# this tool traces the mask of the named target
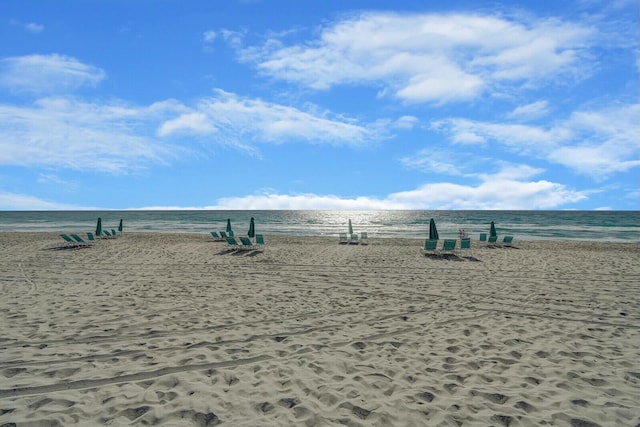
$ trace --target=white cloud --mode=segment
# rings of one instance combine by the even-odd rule
[[[528,104],[520,106],[514,109],[508,116],[511,118],[519,120],[525,120],[525,121],[538,119],[547,115],[549,111],[549,106],[547,101],[541,100],[543,101],[538,101]]]
[[[254,62],[260,71],[275,78],[296,82],[314,89],[322,90],[337,85],[354,85],[367,84],[383,86],[382,94],[389,94],[408,102],[431,102],[440,103],[474,98],[488,89],[497,90],[502,83],[547,84],[562,76],[577,76],[587,71],[582,60],[590,46],[594,29],[554,19],[525,21],[497,16],[469,14],[401,14],[377,12],[359,14],[324,27],[317,38],[301,44],[286,46],[279,40],[271,39],[262,46],[254,46],[240,50],[240,59],[249,62]]]
[[[14,211],[27,210],[79,210],[94,209],[96,208],[82,207],[48,201],[40,198],[28,195],[0,191],[0,210],[10,210]]]
[[[0,164],[24,166],[47,166],[62,167],[86,171],[90,170],[114,173],[122,173],[141,169],[152,163],[162,163],[178,154],[180,149],[162,142],[151,136],[156,123],[176,109],[175,104],[169,102],[156,104],[147,107],[134,107],[121,104],[96,104],[68,98],[42,98],[32,105],[23,107],[0,105],[0,122],[4,123],[0,131]]]
[[[216,39],[217,35],[217,33],[216,32],[212,30],[207,30],[209,31],[205,31],[203,35],[203,40],[206,42],[212,42]]]
[[[452,119],[434,122],[431,128],[448,134],[454,143],[483,143],[494,141],[519,154],[529,155],[568,167],[576,172],[599,180],[606,178],[615,173],[627,171],[640,165],[640,142],[638,138],[640,110],[640,104],[631,104],[612,107],[599,110],[581,111],[575,112],[568,118],[557,122],[547,127],[517,124],[502,124],[460,119]]]
[[[393,193],[384,198],[362,197],[350,199],[332,195],[302,194],[290,195],[272,193],[220,199],[217,205],[208,208],[215,209],[276,209],[291,210],[301,209],[372,210],[405,209],[410,210],[433,209],[439,210],[462,209],[476,210],[495,209],[515,210],[540,209],[553,209],[585,200],[587,196],[586,192],[574,191],[561,184],[542,180],[535,181],[530,179],[542,171],[538,169],[522,166],[508,166],[495,174],[479,175],[480,183],[476,185],[466,185],[442,182],[425,184],[413,190]]]
[[[289,106],[267,102],[258,99],[242,98],[234,94],[218,90],[216,96],[201,100],[192,112],[186,113],[181,118],[168,120],[160,128],[160,134],[166,136],[178,131],[191,131],[201,133],[216,133],[215,137],[219,142],[237,144],[251,142],[263,142],[280,143],[288,141],[298,141],[314,143],[326,143],[338,145],[356,145],[371,141],[379,140],[384,131],[374,125],[368,126],[358,124],[352,120],[347,120],[341,117],[332,117],[327,113],[308,112]]]
[[[82,63],[74,58],[61,55],[54,54],[50,55],[33,55],[0,59],[0,85],[14,91],[23,91],[37,93],[60,93],[86,86],[94,86],[106,77],[105,72],[99,68]]]

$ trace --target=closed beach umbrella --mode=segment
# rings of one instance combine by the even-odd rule
[[[101,219],[99,216],[97,223],[96,231],[95,232],[96,236],[101,236],[102,234],[102,228]]]
[[[230,219],[228,219],[227,221],[226,232],[231,234],[232,230]]]
[[[349,235],[353,234],[353,231],[351,219],[349,219],[348,226],[348,231]]]
[[[494,236],[497,237],[497,233],[495,227],[494,221],[491,221],[490,230],[490,236]]]
[[[118,226],[118,230],[121,234],[123,231],[123,219],[120,219],[119,228]]]
[[[255,226],[254,219],[255,218],[251,217],[250,222],[248,234],[248,237],[253,238],[255,237]]]
[[[429,239],[432,240],[439,240],[439,237],[435,222],[433,218],[430,219],[429,232]]]

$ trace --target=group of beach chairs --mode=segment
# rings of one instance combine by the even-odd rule
[[[368,245],[368,237],[367,232],[360,232],[360,236],[356,233],[349,234],[347,233],[339,233],[339,244],[346,244],[357,245],[355,244]]]
[[[439,246],[439,239],[426,239],[424,245],[421,249],[421,252],[426,255],[446,256],[451,255],[460,256],[467,253],[470,257],[472,252],[471,237],[462,237],[458,246],[458,239],[444,239],[442,245]],[[487,237],[487,233],[481,233],[479,237],[479,243],[488,247],[512,247],[513,236],[504,236],[500,242],[497,235]]]
[[[103,228],[100,235],[97,235],[92,232],[86,232],[86,239],[81,237],[78,233],[59,234],[64,241],[64,248],[75,248],[86,247],[90,246],[94,244],[99,240],[104,239],[112,239],[118,237],[118,233],[115,229],[109,230],[104,230]]]
[[[237,238],[234,235],[233,231],[229,232],[221,231],[222,232],[211,231],[210,233],[214,241],[226,242],[226,248],[235,251],[264,251],[265,243],[264,236],[261,234],[256,234],[253,241],[247,236],[241,236]]]

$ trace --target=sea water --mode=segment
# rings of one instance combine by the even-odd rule
[[[263,210],[249,211],[198,210],[148,211],[129,210],[125,211],[0,211],[0,232],[85,232],[95,230],[98,217],[102,218],[103,228],[116,229],[122,218],[125,232],[206,233],[224,230],[229,219],[235,234],[242,235],[247,233],[251,216],[255,218],[256,232],[267,235],[336,236],[341,232],[347,232],[349,218],[355,233],[367,232],[370,238],[407,238],[424,239],[428,232],[430,218],[434,219],[441,238],[456,238],[463,229],[473,238],[483,232],[488,233],[491,221],[495,222],[498,235],[511,235],[520,240],[579,240],[640,242],[640,211],[390,211]]]

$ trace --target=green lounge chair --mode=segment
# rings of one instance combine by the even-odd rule
[[[350,241],[349,240],[346,233],[339,233],[339,243],[342,244],[346,244]]]
[[[359,239],[357,234],[352,234],[350,235],[349,244],[360,244]]]
[[[78,246],[88,246],[89,244],[88,242],[83,239],[77,234],[71,234],[70,237],[76,241]]]
[[[238,243],[234,237],[226,237],[227,244],[227,248],[232,249],[239,249],[240,247],[239,243]]]
[[[226,239],[220,235],[215,231],[211,231],[210,233],[214,241],[223,241]]]
[[[263,251],[265,246],[265,243],[264,238],[262,234],[256,234],[255,237],[255,249],[258,250]]]
[[[247,237],[243,236],[240,237],[241,244],[239,247],[240,250],[253,250],[254,248],[253,242]]]
[[[78,242],[71,238],[69,235],[65,234],[60,234],[60,236],[65,242],[65,246],[67,247],[71,247],[78,246]]]
[[[497,236],[489,236],[489,237],[487,241],[488,244],[492,244],[492,245],[497,243]]]
[[[426,239],[424,245],[421,249],[421,253],[425,255],[432,254],[437,254],[437,250],[438,240],[436,239]]]
[[[461,241],[459,254],[460,253],[461,256],[463,252],[468,252],[470,256],[471,254],[471,239],[467,237],[468,238],[462,238]]]
[[[487,242],[487,234],[485,233],[480,233],[479,237],[479,241],[484,244],[488,243]]]
[[[369,244],[368,243],[368,236],[367,232],[361,232],[360,239],[360,244],[365,245]]]
[[[443,246],[440,252],[441,257],[442,256],[449,255],[455,255],[457,239],[445,239],[443,243]]]
[[[507,247],[512,247],[513,236],[504,236],[502,243],[502,246]]]
[[[90,243],[96,242],[96,240],[93,233],[91,232],[87,232],[87,238]]]

